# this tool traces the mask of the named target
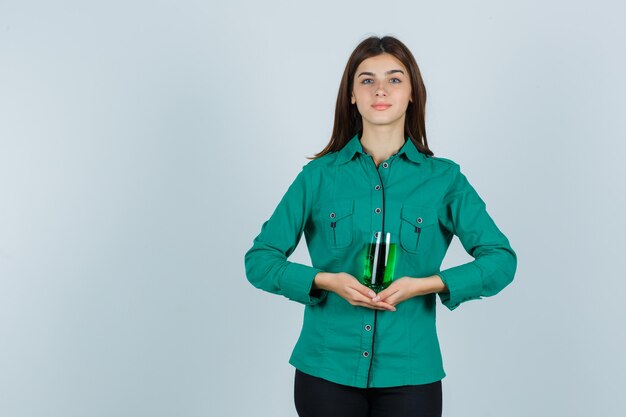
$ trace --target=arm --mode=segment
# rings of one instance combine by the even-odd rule
[[[326,291],[312,288],[313,281],[320,269],[286,260],[296,248],[302,235],[306,223],[311,213],[312,202],[311,197],[311,184],[307,180],[307,173],[304,167],[284,195],[270,218],[263,224],[260,232],[253,241],[253,245],[246,253],[244,258],[247,279],[255,287],[271,293],[282,295],[292,300],[305,304],[317,304],[325,298]]]
[[[440,300],[448,309],[453,310],[465,301],[495,295],[512,281],[517,267],[517,255],[511,247],[507,238],[498,228],[486,210],[486,205],[461,171],[457,164],[454,178],[445,195],[443,205],[446,211],[446,228],[456,234],[467,253],[473,257],[473,261],[441,271],[437,274],[449,290],[445,292],[439,292]]]

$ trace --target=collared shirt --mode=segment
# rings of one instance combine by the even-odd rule
[[[351,304],[333,292],[311,289],[317,272],[348,272],[360,280],[367,279],[366,269],[369,244],[380,235],[395,245],[393,278],[408,276],[417,279],[438,274],[447,286],[447,291],[438,294],[443,305],[452,311],[464,302],[496,294],[512,281],[517,267],[517,257],[507,238],[498,228],[486,210],[486,205],[454,161],[422,154],[408,137],[399,151],[377,167],[371,156],[364,152],[359,136],[355,135],[340,151],[329,153],[305,164],[244,256],[247,279],[257,288],[286,297],[305,305],[304,321],[300,335],[290,359],[292,365],[304,372],[336,383],[357,387],[382,387],[421,384],[437,381],[445,376],[435,323],[437,297],[434,293],[408,299],[398,304],[395,312],[375,310]],[[455,234],[473,261],[443,270],[440,265]],[[288,261],[298,244],[304,233],[313,266]]]

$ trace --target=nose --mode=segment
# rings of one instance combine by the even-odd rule
[[[386,92],[383,88],[380,84],[375,93],[375,94],[377,97],[386,96]]]

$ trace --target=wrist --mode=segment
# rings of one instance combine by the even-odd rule
[[[329,290],[329,280],[331,273],[321,271],[319,272],[318,272],[314,278],[313,285],[313,289]]]
[[[448,289],[447,288],[440,276],[435,274],[428,278],[429,282],[429,289],[431,293],[438,293],[443,292]]]
[[[446,289],[445,285],[441,279],[438,275],[432,275],[432,276],[421,278],[413,278],[413,285],[412,292],[413,296],[420,295],[424,295],[432,293],[438,293],[443,291]]]

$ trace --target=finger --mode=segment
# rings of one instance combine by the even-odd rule
[[[364,296],[369,298],[370,299],[375,298],[376,294],[373,290],[358,282],[357,282],[352,288],[357,291]]]
[[[395,293],[386,298],[385,301],[387,303],[394,306],[403,301],[400,292],[395,292]]]
[[[366,303],[362,303],[358,302],[352,305],[359,306],[371,309],[383,311],[387,311],[387,309],[381,306],[374,305]]]
[[[394,311],[396,311],[396,307],[395,305],[388,302],[380,301],[375,304],[377,305],[385,307],[385,310]]]
[[[351,298],[353,304],[381,310],[396,311],[395,307],[385,302],[374,302],[369,298],[364,296],[357,291],[351,288],[347,288],[352,292],[347,296]]]
[[[356,289],[351,287],[346,288],[348,289],[349,297],[354,301],[365,303],[369,305],[373,305],[372,303],[372,299],[363,294]]]
[[[349,274],[346,274],[349,278],[346,286],[353,289],[357,291],[363,295],[370,298],[370,299],[376,296],[376,293],[366,286],[361,283],[357,278]]]
[[[383,302],[378,302],[374,305],[383,307],[384,310],[391,311],[396,311],[396,310],[395,306],[389,303]]]
[[[375,302],[385,300],[392,295],[398,292],[398,289],[392,288],[393,287],[388,287],[388,288],[384,290],[374,297],[373,300]]]
[[[392,304],[385,300],[386,301],[380,301],[376,302],[372,301],[372,305],[378,306],[383,308],[385,310],[392,311],[396,311],[395,305]]]
[[[395,307],[388,305],[383,305],[364,303],[359,303],[361,302],[353,304],[360,306],[376,310],[385,311],[395,311]]]

